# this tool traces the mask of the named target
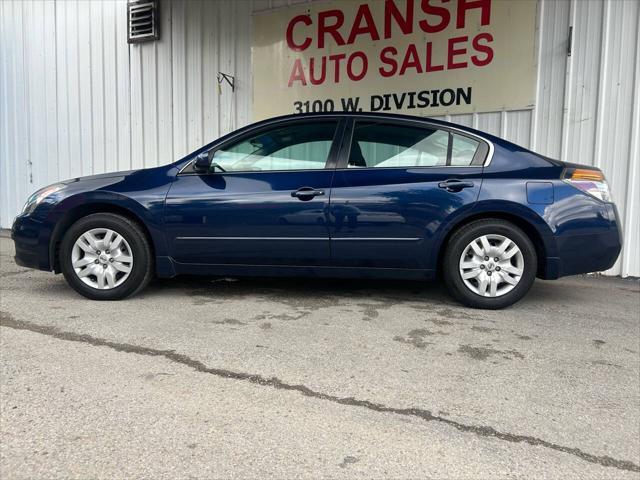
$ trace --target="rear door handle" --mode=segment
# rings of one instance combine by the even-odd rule
[[[450,192],[458,192],[465,188],[472,188],[474,185],[474,183],[470,181],[464,181],[456,179],[450,179],[445,181],[438,183],[438,187],[446,190]]]
[[[295,191],[291,192],[291,196],[298,198],[302,200],[309,200],[314,197],[321,196],[325,194],[324,190],[317,190],[311,187],[303,187]]]

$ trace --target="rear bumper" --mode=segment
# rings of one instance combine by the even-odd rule
[[[622,235],[616,207],[612,204],[607,204],[607,214],[610,221],[609,228],[592,233],[573,235],[560,235],[555,238],[557,256],[547,257],[544,279],[554,279],[564,276],[603,271],[611,268],[615,263],[622,248]]]
[[[15,262],[20,266],[48,271],[50,270],[50,266],[48,248],[48,239],[43,238],[44,229],[42,223],[28,216],[19,216],[15,218],[11,231],[11,236],[15,245]]]

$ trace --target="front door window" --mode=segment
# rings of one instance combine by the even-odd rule
[[[278,171],[307,170],[317,170],[324,169],[328,158],[336,128],[336,121],[314,122],[287,126],[275,129],[266,130],[232,144],[217,149],[214,154],[213,162],[226,171],[231,172]]]

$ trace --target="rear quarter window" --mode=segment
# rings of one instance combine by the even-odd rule
[[[479,141],[460,135],[454,133],[452,136],[452,148],[450,165],[455,166],[468,166],[472,164],[475,155],[480,145]]]

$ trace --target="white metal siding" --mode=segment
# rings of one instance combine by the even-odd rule
[[[101,172],[146,167],[171,162],[218,136],[251,121],[251,13],[301,2],[290,0],[160,1],[160,41],[138,45],[126,44],[126,1],[118,0],[102,1],[0,1],[0,226],[7,228],[28,195],[35,189],[64,178]],[[535,108],[531,110],[447,116],[447,120],[488,131],[549,156],[601,167],[609,179],[624,223],[625,247],[618,264],[607,273],[640,276],[640,7],[638,0],[540,0],[538,4],[538,77]],[[216,76],[221,71],[235,76],[235,94],[225,82],[219,95]],[[573,26],[572,56],[567,56],[569,26]]]

